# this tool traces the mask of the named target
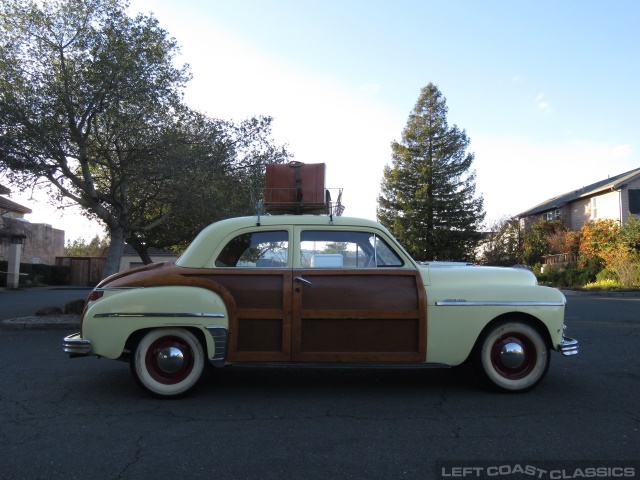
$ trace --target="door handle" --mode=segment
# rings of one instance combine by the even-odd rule
[[[313,283],[299,276],[298,276],[293,279],[295,280],[302,283],[309,285],[310,285]]]

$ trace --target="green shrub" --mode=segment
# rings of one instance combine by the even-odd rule
[[[620,287],[620,283],[613,279],[605,279],[586,284],[583,288],[590,289],[594,289],[607,290],[616,289]]]
[[[613,272],[607,269],[603,269],[598,273],[596,277],[595,282],[609,282],[611,281],[615,282],[619,282],[619,279],[617,275]]]
[[[20,275],[18,283],[22,286],[66,285],[69,273],[69,266],[54,266],[43,264],[34,264],[20,263],[19,272],[27,275]],[[4,272],[8,271],[8,261],[0,261],[0,271]],[[0,274],[0,286],[6,286],[7,274]]]
[[[51,269],[50,285],[67,285],[69,280],[69,276],[70,268],[69,266],[52,266]]]
[[[585,285],[596,280],[597,275],[602,271],[604,267],[604,263],[602,259],[598,257],[588,258],[584,263],[584,266],[580,269],[581,273],[580,285]]]

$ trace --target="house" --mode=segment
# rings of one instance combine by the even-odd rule
[[[10,288],[18,288],[20,277],[26,274],[20,272],[20,263],[41,263],[50,265],[54,264],[56,256],[62,254],[64,247],[64,231],[53,229],[50,225],[40,224],[32,224],[25,219],[23,215],[32,213],[32,210],[8,199],[3,196],[10,194],[10,189],[0,185],[0,260],[3,264],[0,274],[6,275],[6,285]]]
[[[132,268],[139,267],[144,265],[139,255],[134,248],[125,243],[120,262],[119,270],[120,272],[128,270]],[[148,251],[149,254],[153,263],[159,263],[171,261],[175,261],[178,257],[175,253],[151,247]]]
[[[11,193],[10,189],[0,185],[0,261],[7,261],[10,255],[11,244],[22,244],[21,258],[23,263],[38,263],[54,265],[56,256],[62,256],[64,251],[64,231],[54,228],[46,224],[34,224],[27,221],[23,215],[32,213],[32,210],[8,199],[3,196]]]
[[[20,205],[2,196],[11,194],[11,190],[6,187],[0,184],[0,218],[9,218],[14,219],[19,218],[23,218],[25,213],[26,214],[32,213],[32,210],[26,207]]]
[[[534,207],[519,214],[515,217],[519,222],[521,230],[525,231],[540,220],[561,220],[566,227],[573,231],[579,231],[586,222],[602,219],[617,220],[624,224],[631,216],[640,217],[640,167],[628,172],[620,174],[547,200]]]

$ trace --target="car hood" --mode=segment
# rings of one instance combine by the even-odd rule
[[[529,270],[522,268],[463,266],[448,265],[444,266],[425,265],[421,267],[427,293],[427,301],[428,305],[444,304],[449,305],[471,305],[476,303],[484,305],[523,304],[532,304],[563,306],[566,302],[566,298],[558,289],[542,286],[538,286],[536,277]]]
[[[425,285],[458,285],[462,284],[471,285],[522,285],[533,286],[537,285],[537,280],[534,274],[525,268],[497,267],[486,267],[464,264],[428,264],[420,267],[425,281]]]

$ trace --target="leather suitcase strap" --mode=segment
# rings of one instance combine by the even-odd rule
[[[296,200],[297,204],[302,205],[303,197],[302,183],[301,166],[302,164],[298,162],[291,162],[290,165],[294,170],[296,186]]]

